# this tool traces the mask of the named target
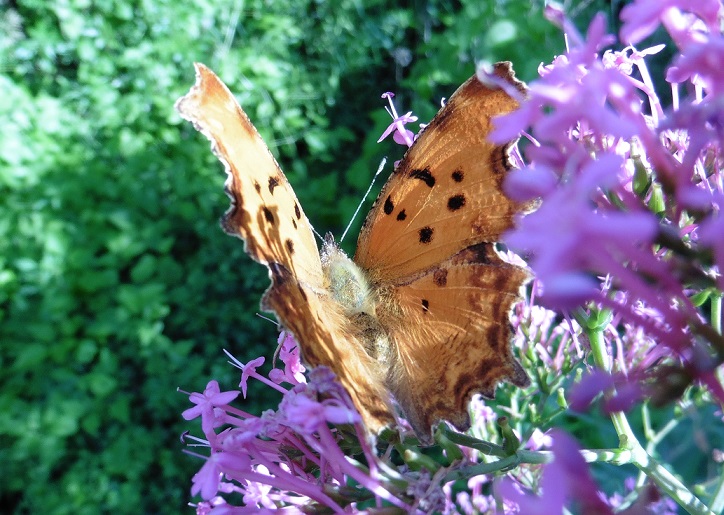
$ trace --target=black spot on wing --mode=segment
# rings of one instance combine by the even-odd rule
[[[286,239],[285,242],[285,246],[289,254],[292,255],[294,252],[294,244],[292,240],[290,239]]]
[[[462,170],[458,169],[454,171],[453,171],[451,175],[451,177],[454,181],[458,183],[462,182],[464,178],[464,174]]]
[[[466,203],[466,199],[464,194],[459,194],[451,197],[448,200],[447,206],[450,211],[456,211],[463,207]]]
[[[254,187],[257,193],[260,193],[261,189],[261,188],[260,184],[256,181],[254,181]]]
[[[301,219],[301,211],[297,203],[295,201],[294,209],[295,215],[298,221],[299,220]]]
[[[411,179],[412,178],[418,179],[424,182],[428,187],[432,188],[435,184],[436,181],[434,176],[431,173],[428,168],[423,169],[416,169],[411,171],[409,175]]]
[[[264,207],[266,206],[262,207],[264,217],[269,224],[271,225],[275,225],[275,221],[273,213],[266,207]]]
[[[274,190],[280,183],[279,178],[274,176],[270,176],[272,177],[269,177],[268,185],[269,193],[273,195]]]
[[[399,221],[404,221],[407,217],[407,215],[404,209],[402,209],[398,214],[396,218],[398,222]]]
[[[427,226],[419,230],[419,239],[420,243],[427,244],[431,242],[433,237],[434,231],[431,227]]]
[[[390,215],[393,212],[394,208],[394,204],[391,199],[388,195],[383,206],[383,210],[386,215]]]
[[[422,299],[422,303],[421,301],[423,311],[427,313],[428,311],[429,313],[429,301],[426,299]]]

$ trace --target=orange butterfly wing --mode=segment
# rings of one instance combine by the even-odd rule
[[[244,239],[246,252],[254,259],[268,266],[272,283],[262,299],[262,309],[274,311],[284,326],[294,334],[301,347],[303,357],[312,366],[322,364],[331,368],[348,391],[363,417],[370,431],[376,431],[392,420],[380,371],[363,349],[363,343],[357,341],[349,332],[348,322],[326,290],[320,257],[311,227],[290,185],[267,147],[229,90],[215,74],[202,64],[196,64],[197,81],[188,94],[176,102],[177,111],[211,141],[213,151],[224,165],[227,173],[226,191],[232,201],[231,207],[221,220],[225,232]]]
[[[233,203],[222,219],[222,226],[226,232],[244,240],[246,253],[261,264],[280,263],[302,281],[314,287],[322,287],[323,277],[318,249],[311,227],[291,187],[268,148],[225,84],[206,66],[196,63],[196,83],[187,94],[176,103],[176,110],[211,141],[213,152],[223,164],[227,173],[226,191]]]
[[[476,392],[493,399],[497,383],[505,380],[523,388],[529,384],[527,375],[512,354],[509,315],[511,307],[520,298],[520,287],[528,278],[526,271],[499,258],[491,244],[484,243],[471,247],[434,267],[413,281],[395,286],[391,292],[397,305],[394,317],[381,312],[381,318],[390,330],[394,357],[388,373],[388,387],[401,406],[408,420],[423,443],[430,443],[430,429],[437,421],[447,420],[460,430],[466,430],[470,424],[467,405]]]
[[[530,382],[513,355],[510,345],[511,334],[508,315],[528,274],[521,268],[501,261],[492,245],[512,224],[513,216],[525,207],[510,200],[502,193],[502,182],[510,166],[507,154],[510,145],[494,145],[487,140],[493,117],[516,110],[518,102],[501,89],[490,89],[474,77],[463,84],[415,141],[381,192],[365,222],[359,239],[354,261],[366,271],[381,301],[377,308],[378,319],[388,332],[392,358],[387,375],[388,385],[422,442],[430,442],[430,426],[445,418],[461,429],[469,426],[467,403],[476,392],[492,398],[497,383],[506,380],[523,387]],[[524,93],[525,86],[516,80],[509,63],[497,63],[495,73]]]
[[[507,198],[502,191],[502,180],[510,167],[507,154],[510,145],[496,145],[486,140],[492,129],[492,118],[515,110],[518,106],[517,101],[501,89],[492,89],[484,85],[474,76],[464,83],[452,96],[416,140],[383,188],[363,225],[354,259],[356,263],[376,278],[384,279],[408,276],[439,263],[461,250],[476,243],[497,241],[504,230],[511,228],[513,215],[522,207]],[[495,64],[494,73],[523,92],[525,86],[515,78],[509,62]]]

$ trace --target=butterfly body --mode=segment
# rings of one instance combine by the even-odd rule
[[[197,84],[177,103],[177,109],[211,140],[213,149],[228,170],[227,191],[233,204],[222,220],[224,230],[245,240],[247,254],[268,267],[272,283],[262,299],[262,308],[275,312],[284,326],[296,336],[307,364],[331,367],[352,398],[371,435],[394,421],[395,401],[423,443],[430,443],[430,429],[438,420],[447,420],[462,430],[469,425],[468,402],[476,392],[492,398],[500,380],[526,387],[529,379],[511,353],[508,314],[528,276],[524,270],[500,259],[494,244],[512,224],[513,216],[523,208],[502,194],[502,181],[508,170],[507,145],[495,145],[487,141],[494,116],[512,111],[518,104],[506,91],[486,86],[474,77],[463,84],[415,141],[382,190],[363,225],[354,258],[350,259],[328,237],[320,254],[308,222],[288,182],[248,118],[223,83],[203,65],[197,65]],[[515,79],[509,63],[497,63],[495,74],[521,93],[525,87]]]
[[[321,254],[321,259],[326,288],[334,299],[343,309],[346,315],[353,316],[360,314],[366,314],[374,317],[376,303],[366,274],[328,237],[323,246]]]

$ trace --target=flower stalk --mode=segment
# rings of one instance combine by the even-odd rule
[[[595,456],[595,462],[600,457],[606,457],[605,461],[618,464],[633,464],[656,483],[661,490],[668,495],[690,514],[695,515],[714,515],[715,512],[710,509],[700,500],[680,481],[656,460],[652,458],[639,441],[630,425],[625,413],[620,411],[610,413],[610,417],[619,439],[619,448],[614,450],[599,451],[601,455]],[[603,325],[599,323],[583,324],[585,333],[590,342],[592,354],[597,367],[606,372],[610,373],[612,369],[611,361],[605,343]],[[616,394],[615,390],[611,388],[603,394],[609,398]]]

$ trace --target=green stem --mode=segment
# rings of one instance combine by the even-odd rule
[[[724,294],[720,293],[711,297],[711,319],[712,327],[718,334],[722,334],[722,300]],[[724,471],[723,469],[712,495],[710,503],[713,511],[716,513],[724,513]],[[718,374],[720,382],[723,380],[721,366]]]
[[[503,459],[507,454],[502,446],[485,441],[479,439],[468,435],[451,430],[444,425],[440,425],[440,429],[449,440],[459,445],[475,449],[486,455],[495,456]]]
[[[647,452],[652,453],[657,445],[677,426],[677,422],[672,419],[666,423],[664,427],[654,434],[653,434],[649,440],[649,444],[647,447]]]
[[[722,335],[722,299],[724,296],[724,294],[721,293],[711,295],[711,321],[712,327],[718,334]]]
[[[713,515],[714,513],[703,503],[682,483],[665,468],[650,456],[639,442],[623,412],[614,412],[610,416],[619,438],[619,452],[626,451],[630,458],[628,462],[635,465],[657,484],[659,488],[673,499],[689,513],[697,515]],[[603,325],[593,328],[583,326],[589,339],[595,363],[598,367],[611,373],[611,361],[606,349],[603,333]],[[608,391],[607,396],[613,395],[614,391]]]
[[[722,470],[719,476],[719,479],[713,494],[710,502],[711,504],[712,510],[715,513],[724,513],[724,470]]]
[[[490,463],[484,463],[478,464],[462,469],[455,470],[446,475],[442,483],[443,484],[460,479],[473,477],[474,476],[496,472],[503,470],[508,470],[520,464],[521,462],[517,453],[513,455]]]

